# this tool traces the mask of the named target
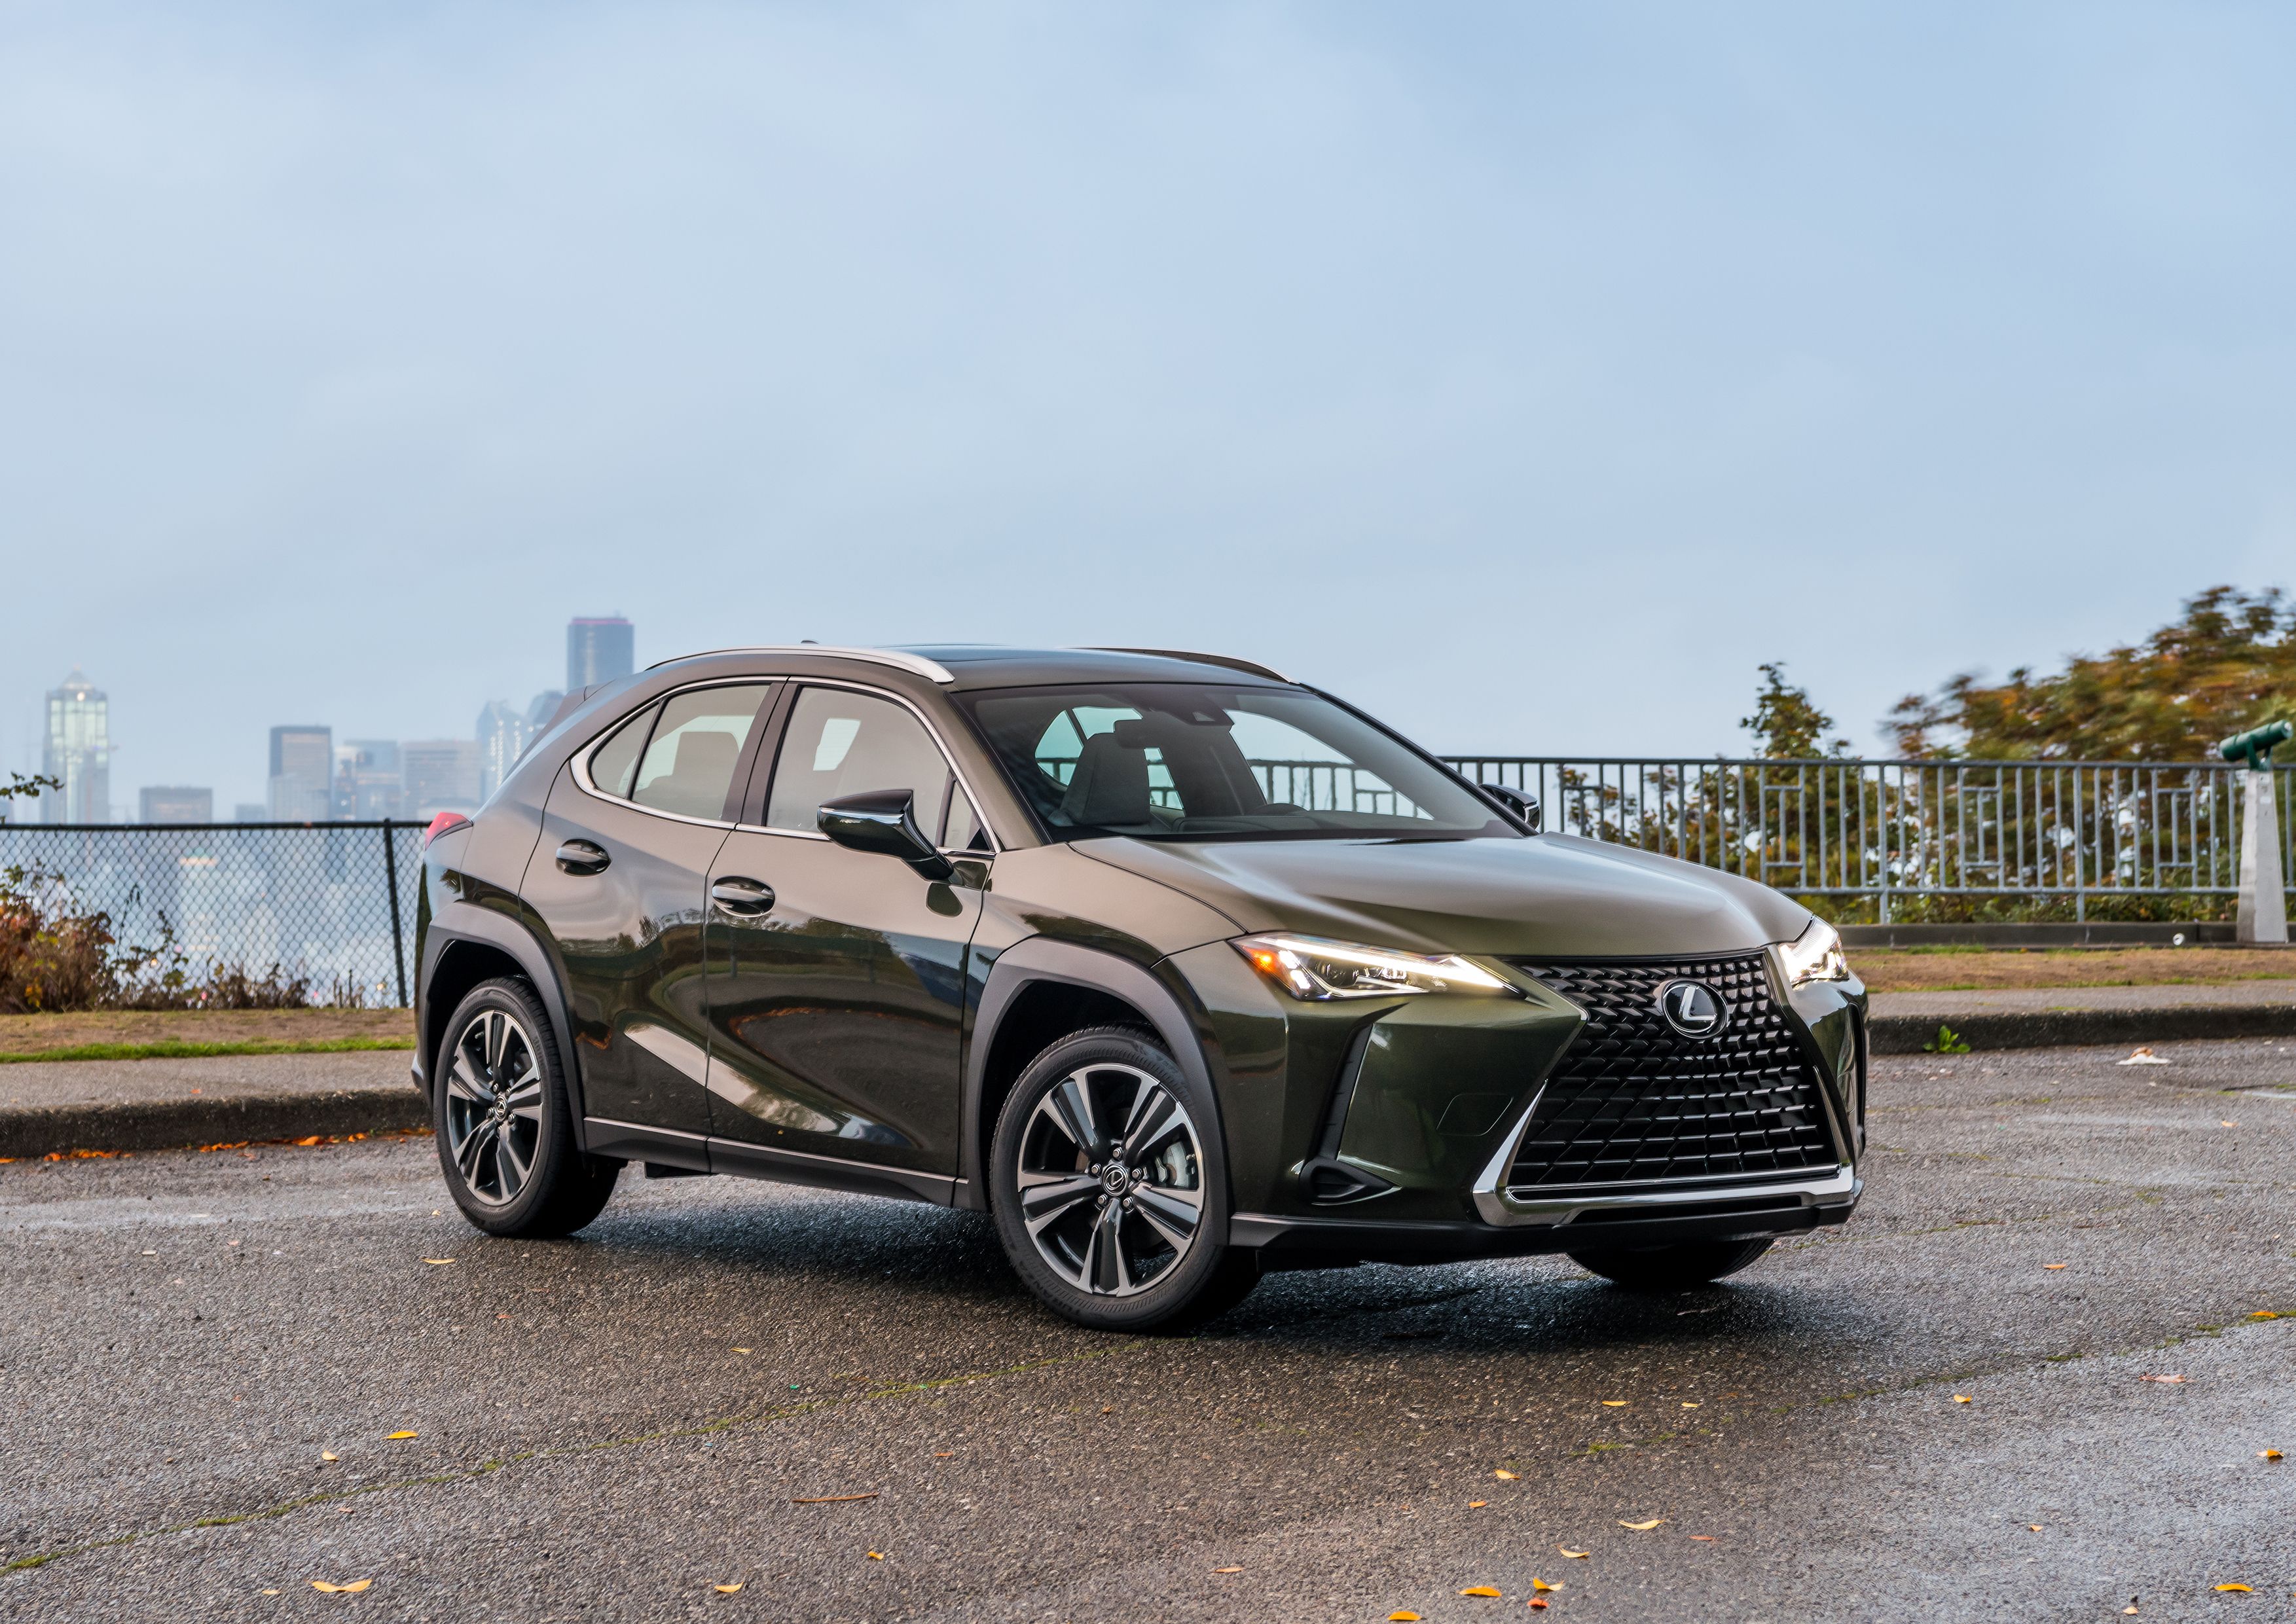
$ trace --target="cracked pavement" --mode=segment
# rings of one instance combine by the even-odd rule
[[[1515,1612],[1544,1579],[1548,1617],[1619,1620],[2040,1619],[2296,1617],[2296,1043],[2157,1045],[2168,1066],[2118,1066],[2126,1051],[2058,1050],[1877,1061],[1866,1203],[1848,1227],[1783,1246],[1731,1283],[1667,1297],[1622,1294],[1558,1259],[1275,1275],[1234,1313],[1192,1339],[1105,1338],[1044,1315],[1009,1276],[985,1220],[931,1209],[721,1179],[627,1180],[603,1219],[571,1243],[493,1242],[461,1224],[422,1140],[0,1166],[12,1312],[1,1325],[0,1617],[470,1620],[841,1619],[1486,1619]]]

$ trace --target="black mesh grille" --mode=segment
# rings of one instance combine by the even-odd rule
[[[1587,1012],[1587,1024],[1551,1072],[1506,1182],[1513,1187],[1611,1186],[1823,1170],[1837,1165],[1817,1079],[1770,993],[1762,956],[1758,954],[1665,963],[1525,963],[1521,967]],[[1660,1013],[1659,997],[1665,985],[1682,979],[1702,982],[1725,1000],[1729,1015],[1718,1037],[1694,1040],[1677,1034]]]

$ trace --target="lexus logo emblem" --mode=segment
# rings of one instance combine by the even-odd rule
[[[1659,993],[1659,1009],[1670,1027],[1687,1038],[1705,1038],[1716,1036],[1722,1030],[1727,1017],[1727,1005],[1717,992],[1697,981],[1679,980],[1666,984]]]

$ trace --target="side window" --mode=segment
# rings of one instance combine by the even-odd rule
[[[655,810],[713,820],[723,818],[735,767],[771,685],[740,685],[689,691],[668,698],[637,767],[631,800]]]
[[[639,756],[645,742],[652,720],[660,707],[650,706],[626,722],[593,751],[588,767],[592,782],[602,792],[626,800],[629,795]]]
[[[814,687],[799,693],[781,744],[767,808],[766,824],[775,829],[817,832],[819,808],[824,802],[865,791],[900,789],[912,790],[916,824],[930,836],[939,831],[953,784],[951,772],[931,736],[911,712],[891,701],[849,691]]]
[[[939,844],[948,850],[988,852],[991,849],[984,827],[970,799],[961,787],[952,792],[946,829],[940,839]]]

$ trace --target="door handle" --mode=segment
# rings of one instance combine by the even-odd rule
[[[758,881],[742,876],[726,876],[713,882],[710,888],[711,901],[720,911],[734,916],[753,917],[765,915],[772,909],[776,900],[773,889]]]
[[[605,849],[593,842],[583,840],[568,840],[558,848],[555,856],[557,865],[565,873],[575,875],[589,875],[600,873],[610,865],[611,857]]]

